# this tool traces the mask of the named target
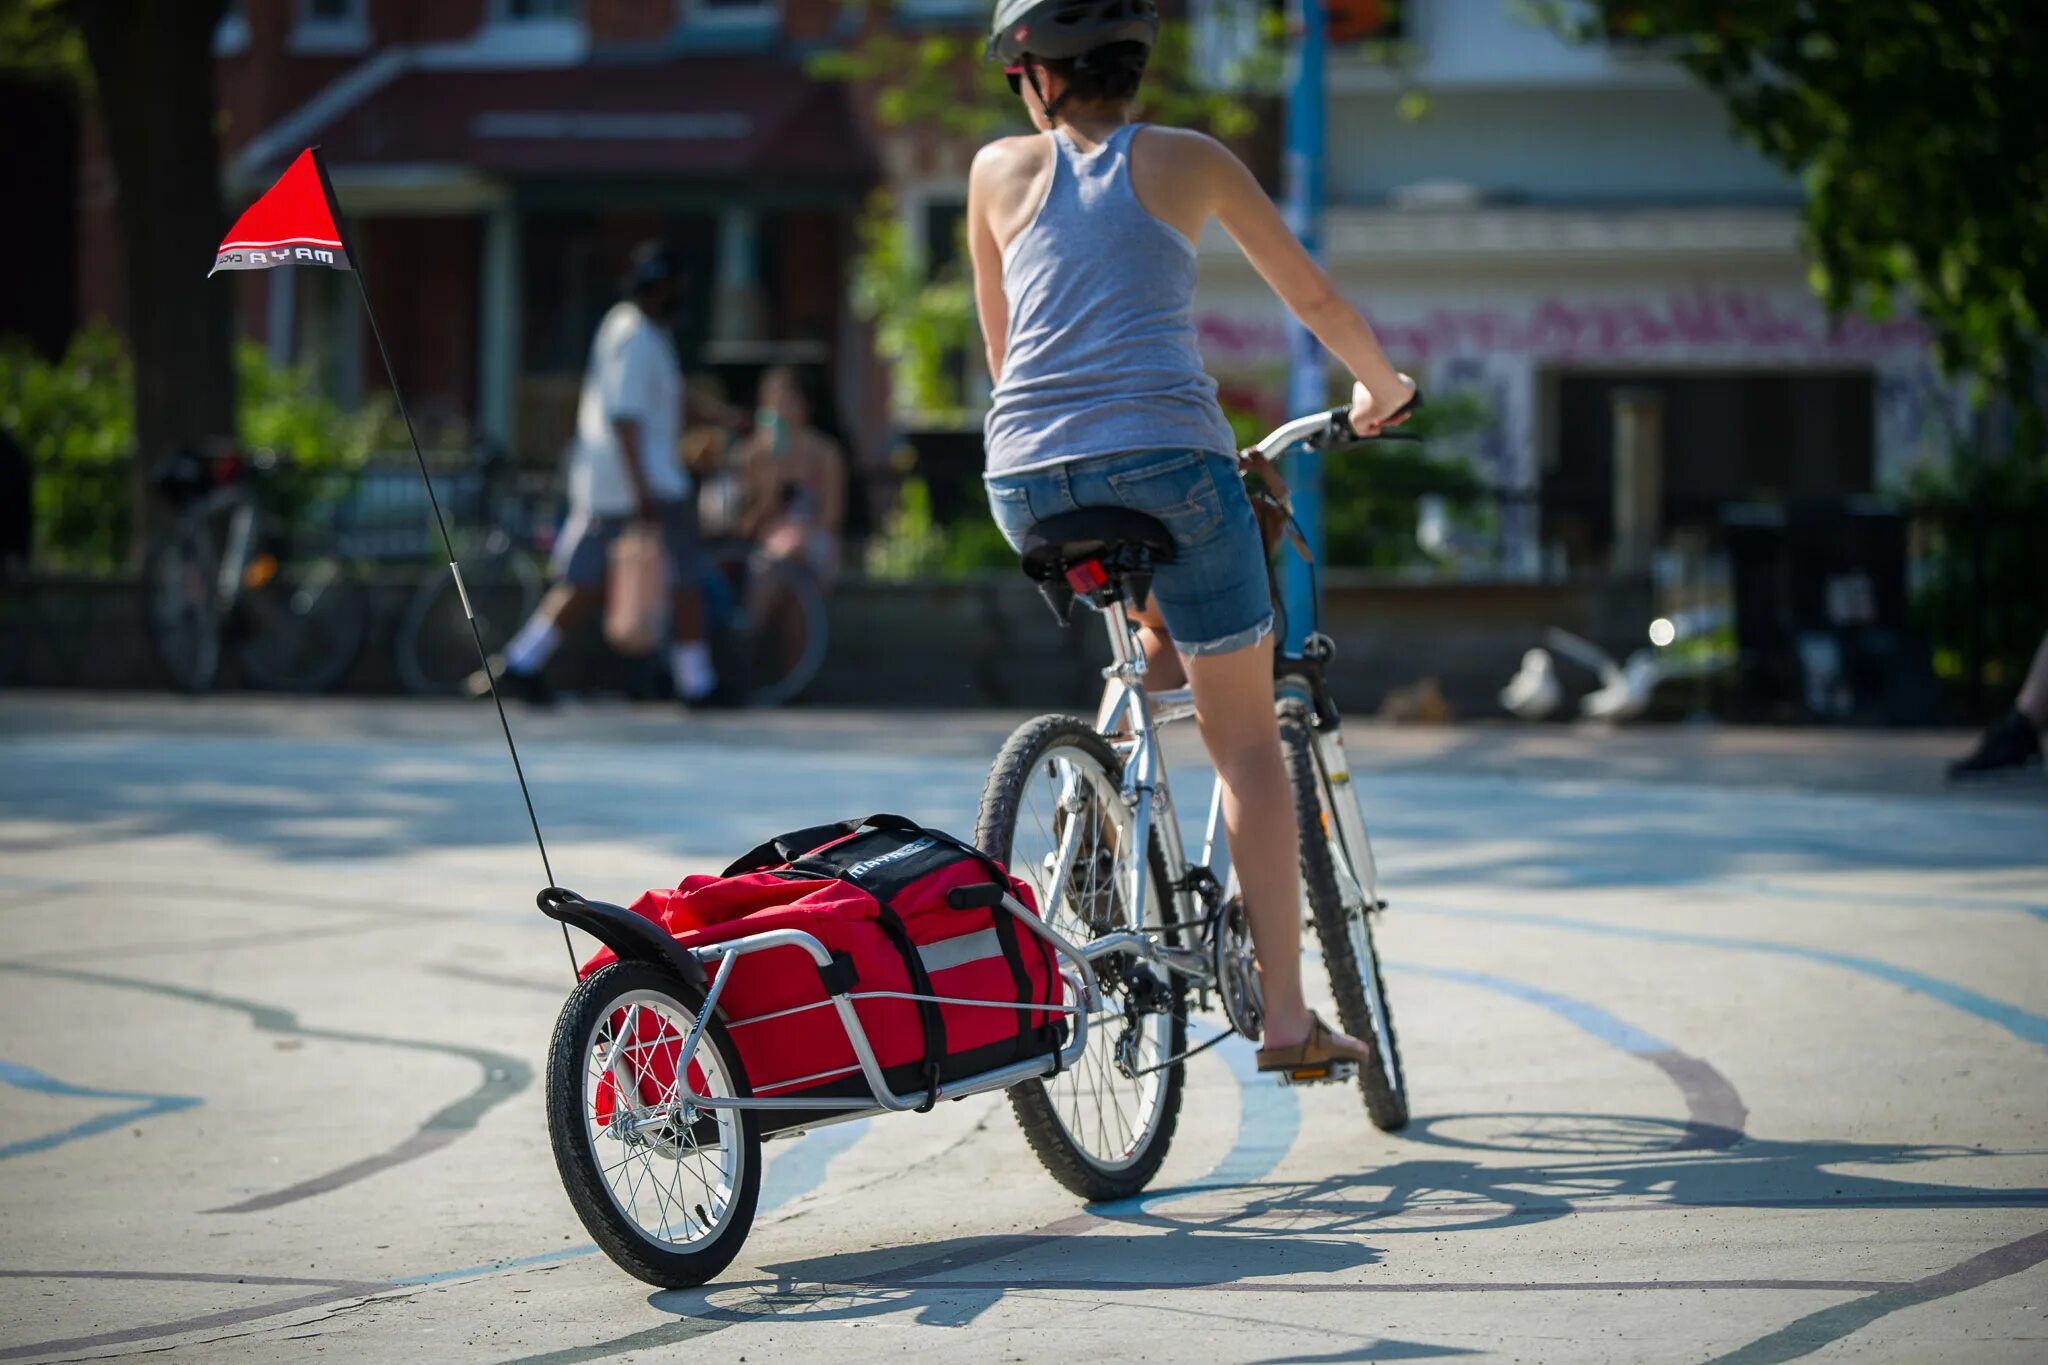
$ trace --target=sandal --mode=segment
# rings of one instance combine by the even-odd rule
[[[1277,1073],[1285,1084],[1302,1084],[1348,1080],[1353,1076],[1360,1061],[1367,1060],[1354,1053],[1333,1046],[1332,1032],[1317,1015],[1311,1014],[1309,1034],[1301,1043],[1285,1048],[1262,1049],[1256,1053],[1256,1069],[1261,1073]]]

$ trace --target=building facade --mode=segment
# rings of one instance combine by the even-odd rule
[[[973,137],[878,119],[872,89],[812,75],[806,60],[880,30],[974,37],[986,26],[989,0],[901,0],[883,7],[824,0],[238,0],[219,31],[219,75],[232,206],[260,192],[302,146],[323,145],[414,412],[430,429],[503,441],[533,465],[553,460],[567,436],[586,346],[632,241],[664,233],[697,267],[681,337],[688,366],[746,402],[761,365],[783,359],[811,365],[836,426],[871,467],[918,414],[891,407],[884,369],[850,301],[861,214],[874,188],[890,189],[910,251],[933,271],[955,270]],[[1652,533],[1709,521],[1740,499],[1839,501],[1883,489],[1941,447],[1956,395],[1935,376],[1924,328],[1913,319],[1829,321],[1813,296],[1799,236],[1800,186],[1735,139],[1718,104],[1654,49],[1566,42],[1511,0],[1346,0],[1329,68],[1325,259],[1338,287],[1373,320],[1393,356],[1436,393],[1477,393],[1495,420],[1478,453],[1484,478],[1505,494],[1502,566],[1516,574],[1614,566],[1617,544],[1644,531],[1616,525],[1616,425],[1653,413],[1662,475]],[[344,400],[383,383],[345,280],[319,271],[269,271],[237,278],[241,325],[280,358],[313,365]],[[1232,403],[1278,419],[1284,398],[1287,331],[1283,310],[1225,237],[1203,240],[1197,322],[1205,355]],[[81,180],[81,313],[120,316],[109,179],[88,131]],[[1236,55],[1276,0],[1188,0],[1196,65],[1228,84]],[[1252,95],[1264,125],[1241,145],[1264,182],[1281,183],[1277,104]],[[960,360],[971,415],[988,390],[972,347]]]
[[[811,367],[827,404],[857,429],[877,406],[864,329],[845,303],[853,223],[879,169],[863,116],[847,86],[808,74],[806,54],[844,39],[845,15],[829,0],[239,0],[221,26],[216,45],[231,209],[258,195],[304,146],[321,145],[413,415],[442,441],[491,438],[538,465],[555,459],[567,438],[590,335],[617,293],[625,255],[638,239],[660,234],[678,245],[692,272],[679,337],[687,368],[721,381],[743,403],[761,366],[783,360]],[[282,360],[312,365],[335,396],[350,400],[384,383],[347,279],[321,271],[271,271],[237,279],[239,326]],[[120,316],[119,282],[98,271],[81,276],[82,313]],[[87,193],[81,232],[113,232],[108,206]],[[106,183],[105,171],[87,164],[87,186]]]
[[[1662,450],[1660,530],[1710,524],[1731,500],[1838,501],[1881,490],[1938,450],[1957,395],[1935,376],[1924,327],[1913,319],[1829,321],[1814,296],[1799,233],[1800,186],[1735,138],[1718,103],[1659,52],[1622,39],[1605,45],[1567,42],[1510,0],[1402,0],[1392,46],[1370,60],[1360,44],[1335,45],[1329,77],[1325,263],[1341,290],[1369,316],[1393,357],[1435,392],[1478,392],[1499,424],[1481,453],[1487,480],[1527,501],[1507,507],[1511,571],[1609,566],[1617,543],[1614,452],[1617,400],[1655,412]],[[1256,276],[1221,235],[1203,242],[1199,317],[1205,354],[1230,391],[1279,415],[1286,355],[1285,317]],[[1240,13],[1233,0],[1209,0],[1196,22],[1226,29]]]

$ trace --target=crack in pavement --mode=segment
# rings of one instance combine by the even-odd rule
[[[315,1286],[317,1291],[250,1307],[222,1309],[185,1318],[78,1336],[0,1347],[0,1361],[121,1345],[240,1324],[382,1292],[393,1287],[383,1282],[209,1273],[106,1270],[64,1270],[0,1269],[0,1279],[79,1279],[251,1284],[281,1287]]]
[[[394,1048],[460,1058],[476,1064],[484,1075],[476,1088],[428,1117],[412,1135],[391,1148],[287,1187],[203,1212],[237,1214],[267,1210],[333,1191],[442,1148],[476,1127],[485,1114],[531,1085],[534,1070],[527,1062],[509,1054],[469,1046],[302,1025],[294,1012],[268,1003],[237,998],[188,987],[43,964],[0,961],[0,969],[45,978],[134,990],[244,1014],[257,1030],[313,1040]]]

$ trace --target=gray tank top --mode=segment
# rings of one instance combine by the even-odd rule
[[[1035,218],[1005,247],[1002,278],[1009,314],[1005,362],[985,425],[987,472],[993,475],[1077,459],[1137,450],[1181,448],[1228,453],[1235,444],[1196,346],[1192,315],[1197,260],[1192,242],[1141,205],[1129,179],[1129,149],[1140,124],[1119,128],[1093,153],[1082,153],[1060,129],[1050,134],[1055,153],[1051,182]]]

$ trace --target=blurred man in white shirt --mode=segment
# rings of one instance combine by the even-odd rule
[[[667,325],[680,285],[675,257],[663,243],[646,242],[632,252],[627,298],[607,312],[594,339],[580,397],[568,488],[569,513],[553,554],[558,582],[504,650],[500,675],[508,691],[542,705],[553,697],[542,672],[565,634],[603,604],[610,544],[634,523],[659,526],[669,568],[673,616],[669,666],[677,695],[687,702],[703,702],[716,688],[698,584],[698,530],[693,487],[677,456],[684,399],[681,372]]]

